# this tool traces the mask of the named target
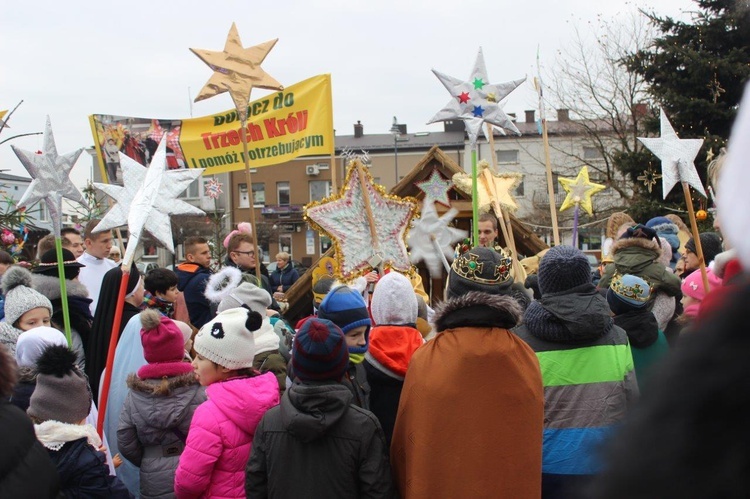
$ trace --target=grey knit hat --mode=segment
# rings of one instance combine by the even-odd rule
[[[511,275],[512,260],[507,256],[492,249],[483,247],[475,247],[457,257],[452,264],[448,284],[448,298],[462,295],[470,291],[478,291],[495,295],[500,294],[510,294],[511,287],[514,281]]]
[[[5,319],[7,323],[14,325],[22,315],[31,310],[37,308],[47,308],[52,315],[52,305],[49,299],[32,288],[32,274],[27,270],[19,266],[11,266],[2,277],[2,290],[5,297]]]
[[[245,305],[251,310],[257,312],[265,317],[266,311],[272,302],[271,297],[267,291],[248,282],[243,282],[223,297],[218,306],[217,313],[220,313],[226,310],[239,307]]]
[[[541,260],[538,272],[538,283],[542,297],[550,293],[560,293],[587,283],[592,284],[591,268],[588,259],[582,251],[571,246],[563,246],[552,247]]]
[[[87,417],[91,408],[92,396],[87,377],[76,365],[76,354],[66,345],[51,345],[46,348],[38,360],[36,366],[38,372],[36,386],[30,399],[30,403],[27,414],[42,422],[52,420],[72,424],[78,424]]]

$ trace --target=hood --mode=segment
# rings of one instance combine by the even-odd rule
[[[184,419],[194,399],[203,389],[197,382],[193,373],[160,380],[142,380],[134,374],[130,374],[127,380],[127,384],[131,391],[135,409],[150,426],[160,429],[168,429],[178,426]]]
[[[261,327],[252,333],[253,335],[255,350],[256,355],[267,352],[278,351],[280,344],[280,339],[272,325],[269,317],[264,317]]]
[[[178,265],[175,271],[178,277],[178,289],[183,290],[196,275],[206,273],[211,273],[210,269],[194,263],[186,262]]]
[[[35,273],[32,278],[32,285],[34,289],[52,301],[61,298],[60,282],[58,278]],[[73,296],[84,298],[88,298],[89,294],[87,288],[80,282],[76,280],[66,280],[66,290],[68,297]]]
[[[492,295],[485,293],[473,291],[450,299],[440,304],[435,310],[434,323],[438,332],[459,327],[493,327],[509,329],[517,325],[522,315],[522,310],[517,301],[510,296],[504,295]]]
[[[637,310],[618,315],[614,317],[614,323],[626,331],[631,346],[635,348],[645,348],[650,346],[656,342],[659,334],[657,321],[653,313],[646,310]]]
[[[206,388],[206,392],[208,399],[214,402],[216,408],[220,411],[232,422],[248,434],[253,434],[264,413],[279,403],[279,385],[275,376],[271,371],[263,374],[248,378],[233,378],[226,381],[214,383]]]
[[[539,301],[532,302],[526,311],[524,318],[525,325],[531,334],[543,340],[557,343],[580,344],[588,343],[605,335],[611,330],[614,324],[610,314],[610,309],[605,297],[600,294],[591,284],[586,284],[558,294],[548,294]]]
[[[336,383],[323,384],[303,383],[296,381],[285,393],[280,406],[280,411],[282,426],[290,433],[304,442],[310,442],[324,436],[344,415],[348,409],[353,397],[352,393],[346,386]]]
[[[413,327],[405,326],[377,326],[371,329],[370,343],[364,357],[368,362],[385,373],[400,380],[404,378],[410,361],[415,351],[424,344],[424,340],[420,332]]]
[[[656,261],[661,257],[661,246],[655,241],[642,238],[620,239],[613,244],[612,251],[613,258],[618,272],[622,274],[628,273],[636,275],[640,275],[647,267]]]

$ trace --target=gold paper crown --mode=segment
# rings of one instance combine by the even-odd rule
[[[474,254],[469,251],[462,254],[457,257],[452,264],[452,269],[458,276],[478,283],[491,285],[505,283],[509,278],[512,265],[512,260],[503,253],[498,252],[501,258],[499,263],[478,261],[478,255]],[[485,272],[485,265],[490,267]]]
[[[622,275],[618,274],[615,274],[611,282],[610,287],[615,293],[625,298],[633,300],[642,303],[647,303],[650,297],[652,288],[644,288],[639,282],[631,286],[624,284],[622,280]]]

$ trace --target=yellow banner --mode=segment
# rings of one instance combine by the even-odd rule
[[[167,135],[167,164],[170,169],[189,168],[206,168],[205,175],[243,169],[245,164],[240,124],[235,109],[213,115],[198,118],[178,120],[142,118],[102,115],[91,115],[90,120],[103,178],[112,183],[121,183],[118,151],[122,152],[144,165],[148,164],[162,137]],[[334,145],[331,88],[330,74],[310,78],[250,103],[248,107],[248,122],[246,130],[249,164],[251,168],[259,168],[285,162],[300,156],[331,155]]]

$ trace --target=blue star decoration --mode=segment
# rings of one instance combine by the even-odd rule
[[[356,160],[351,163],[340,195],[306,205],[304,215],[307,222],[318,231],[326,234],[332,239],[340,271],[344,279],[350,279],[369,271],[371,267],[370,262],[376,256],[380,258],[386,266],[402,272],[408,272],[411,266],[405,240],[412,218],[418,216],[419,210],[416,200],[386,194],[383,187],[374,184],[369,172],[365,171],[365,183],[361,184],[356,163],[360,160]],[[369,197],[373,218],[376,222],[377,247],[372,239],[364,201],[365,196]]]
[[[458,119],[464,120],[471,145],[475,144],[481,131],[486,137],[487,133],[483,126],[486,122],[499,127],[503,133],[509,132],[520,135],[519,131],[502,108],[501,101],[526,80],[526,78],[499,84],[489,84],[482,51],[480,47],[474,67],[469,78],[464,81],[442,73],[432,69],[434,73],[451,95],[451,99],[447,105],[434,116],[428,123]]]
[[[192,182],[202,174],[203,169],[191,169],[167,170],[166,159],[166,138],[163,137],[147,169],[123,153],[119,154],[123,175],[123,186],[95,183],[94,186],[117,201],[96,227],[96,233],[128,224],[129,237],[126,251],[122,261],[129,265],[133,258],[144,229],[148,232],[170,251],[174,253],[170,215],[181,214],[206,215],[203,211],[177,198]]]
[[[65,198],[85,205],[84,199],[69,177],[71,171],[83,149],[78,150],[64,155],[58,155],[49,117],[47,117],[43,141],[43,149],[42,154],[26,151],[10,146],[32,178],[31,183],[18,203],[18,207],[28,207],[44,200],[53,223],[53,229],[55,237],[60,237],[62,220],[62,199]]]
[[[434,168],[429,177],[422,181],[415,183],[416,186],[425,193],[425,198],[429,199],[442,204],[450,208],[450,200],[448,196],[448,192],[452,187],[452,183],[450,180],[444,179],[440,173]]]

